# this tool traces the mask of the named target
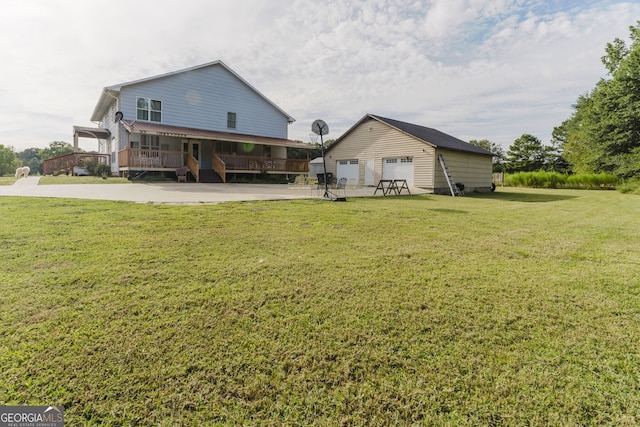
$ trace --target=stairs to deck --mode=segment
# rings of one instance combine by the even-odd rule
[[[199,182],[202,183],[223,183],[222,179],[218,173],[211,169],[200,169],[199,174]]]

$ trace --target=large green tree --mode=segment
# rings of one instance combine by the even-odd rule
[[[67,154],[73,153],[73,146],[65,141],[54,141],[50,143],[48,148],[42,149],[40,153],[41,155],[41,159],[44,160],[55,157]]]
[[[320,143],[310,143],[309,145],[310,149],[298,148],[287,148],[287,154],[288,158],[297,159],[308,159],[312,160],[322,155],[322,148]],[[337,140],[334,139],[331,139],[324,141],[324,145],[325,151]],[[302,142],[301,140],[296,142]]]
[[[43,174],[42,159],[42,149],[38,148],[29,148],[17,153],[17,156],[24,166],[29,166],[31,175],[39,174]]]
[[[508,149],[505,160],[506,169],[508,173],[521,172],[527,172],[540,170],[545,168],[546,160],[546,150],[544,146],[538,138],[529,134],[524,134],[516,140]]]
[[[571,166],[565,157],[564,152],[566,144],[567,132],[564,122],[561,126],[554,128],[552,134],[551,145],[544,148],[546,151],[545,168],[546,170],[564,173],[572,172]]]
[[[15,169],[20,166],[20,165],[13,148],[5,146],[0,143],[0,176],[11,175],[15,174]]]
[[[640,20],[637,25],[630,27],[631,44],[627,46],[623,40],[617,39],[607,45],[602,61],[608,72],[609,78],[600,80],[592,91],[579,97],[574,107],[573,115],[554,130],[554,135],[563,142],[564,156],[576,172],[607,172],[622,177],[640,176]]]

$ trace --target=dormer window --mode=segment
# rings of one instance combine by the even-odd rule
[[[156,122],[162,122],[162,103],[160,100],[148,99],[150,98],[137,97],[137,119],[140,120]]]
[[[234,129],[236,129],[236,124],[237,126],[236,119],[236,113],[234,112],[228,112],[227,115],[227,128]]]

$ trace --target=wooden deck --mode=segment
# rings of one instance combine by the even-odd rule
[[[260,172],[290,174],[308,173],[310,163],[306,160],[234,155],[219,155],[213,154],[213,169],[222,170],[226,173],[232,172],[241,173],[253,173]],[[193,165],[189,165],[187,153],[179,151],[168,151],[133,149],[126,149],[119,152],[119,168],[125,170],[174,170],[188,165],[191,171]]]
[[[252,156],[228,155],[221,154],[217,156],[224,162],[227,172],[246,172],[250,173],[255,172],[286,173],[297,174],[304,173],[308,173],[310,161],[306,160],[279,158],[272,158]]]
[[[43,161],[43,175],[72,174],[74,167],[78,167],[85,168],[89,162],[96,162],[102,164],[110,164],[110,155],[106,154],[88,153],[71,153],[65,155],[54,157]]]

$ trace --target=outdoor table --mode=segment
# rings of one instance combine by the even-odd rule
[[[410,191],[406,179],[396,179],[392,180],[380,180],[373,195],[377,194],[377,190],[381,190],[383,195],[386,196],[392,192],[396,195],[401,195],[402,190],[406,190],[410,195]]]
[[[407,183],[406,179],[396,179],[398,180],[394,180],[395,187],[398,195],[402,193],[402,190],[406,190],[408,194],[411,194]]]

